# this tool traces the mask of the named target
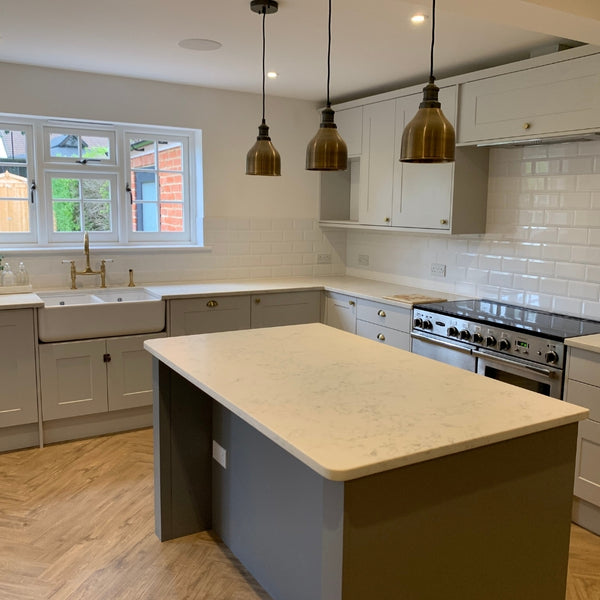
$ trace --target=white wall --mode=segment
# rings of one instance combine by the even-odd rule
[[[600,318],[600,142],[580,142],[536,147],[492,149],[490,153],[490,172],[486,234],[478,236],[444,236],[401,233],[349,232],[347,240],[347,272],[354,275],[389,279],[399,282],[471,296],[491,298],[571,314]],[[447,265],[447,276],[443,278],[430,275],[430,267],[433,262]],[[370,261],[369,268],[358,265],[358,254],[368,254]]]
[[[306,144],[318,127],[319,115],[312,103],[267,96],[267,121],[272,139],[282,158],[282,177],[254,177],[245,175],[245,157],[256,138],[261,117],[261,96],[135,79],[0,63],[2,90],[0,112],[114,122],[126,122],[202,129],[203,142],[205,244],[215,244],[212,252],[102,254],[102,258],[115,258],[115,263],[109,266],[109,283],[126,282],[127,268],[134,268],[138,282],[209,279],[213,278],[317,274],[343,272],[344,236],[322,234],[315,224],[318,207],[318,174],[304,170]],[[1,249],[10,261],[26,261],[35,288],[68,284],[67,269],[58,259],[72,256],[23,256]],[[317,253],[332,254],[332,265],[317,265]],[[276,244],[295,241],[293,246]]]

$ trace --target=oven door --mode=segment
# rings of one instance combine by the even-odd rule
[[[563,384],[563,373],[561,369],[543,365],[537,365],[510,357],[506,357],[474,349],[473,353],[477,360],[477,373],[507,383],[551,397],[561,399]]]
[[[418,332],[411,332],[412,343],[411,352],[454,366],[473,372],[476,370],[476,359],[472,354],[473,348],[467,344],[463,344],[459,342],[448,341],[439,337]]]

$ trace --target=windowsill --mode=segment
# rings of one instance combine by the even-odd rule
[[[165,245],[161,244],[125,245],[90,244],[90,253],[97,256],[100,251],[109,254],[150,253],[162,252],[211,252],[212,248],[208,246],[185,244],[179,244]],[[20,246],[4,247],[1,250],[1,254],[6,257],[13,255],[40,255],[79,254],[83,253],[83,243],[76,244],[78,245],[60,246]]]

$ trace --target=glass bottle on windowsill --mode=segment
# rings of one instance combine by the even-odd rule
[[[20,262],[16,273],[16,284],[20,286],[24,286],[29,284],[29,275],[27,271],[23,262]]]
[[[2,285],[6,287],[7,286],[12,286],[16,285],[16,276],[12,271],[9,263],[5,263],[4,268],[2,272]]]

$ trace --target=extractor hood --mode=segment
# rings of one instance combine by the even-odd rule
[[[540,137],[500,141],[481,142],[476,145],[479,147],[511,147],[526,146],[545,145],[572,142],[595,141],[600,140],[600,132],[590,132],[592,133],[568,134],[558,136]]]

